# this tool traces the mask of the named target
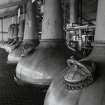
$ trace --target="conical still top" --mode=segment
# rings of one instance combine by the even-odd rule
[[[24,14],[22,19],[20,20],[19,25],[19,31],[18,36],[20,41],[18,45],[18,47],[14,48],[16,49],[12,51],[8,56],[8,60],[11,62],[17,62],[21,59],[20,58],[29,54],[34,51],[36,47],[39,43],[39,39],[37,29],[37,25],[36,10],[36,5],[32,4],[32,1],[31,0],[27,0],[26,5],[26,14]],[[25,19],[24,21],[24,17],[25,15]],[[24,26],[25,24],[25,28]],[[23,42],[22,40],[23,38]]]
[[[16,70],[16,74],[17,78],[21,79],[22,80],[33,84],[48,85],[59,73],[60,72],[66,67],[66,62],[67,58],[73,54],[73,53],[71,50],[70,53],[67,49],[65,43],[64,45],[64,40],[63,23],[62,12],[61,5],[61,1],[59,0],[45,0],[44,9],[44,15],[42,25],[42,34],[40,43],[38,47],[36,47],[35,52],[32,54],[25,57],[21,59],[17,65]]]
[[[37,19],[35,15],[36,14],[36,10],[37,10],[35,5],[33,5],[31,0],[27,0],[26,9],[25,22],[25,29],[24,36],[24,40],[27,39],[38,39],[37,30],[37,24],[36,26],[37,23]]]

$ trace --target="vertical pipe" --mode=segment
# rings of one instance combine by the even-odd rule
[[[79,18],[80,16],[79,21],[80,26],[82,23],[82,10],[83,12],[82,8],[83,10],[82,5],[82,0],[79,0]]]
[[[71,23],[76,23],[77,21],[77,15],[78,9],[77,11],[78,7],[77,9],[78,4],[78,0],[70,0],[70,23],[73,24]]]
[[[24,27],[25,23],[24,16],[24,10],[23,9],[19,8],[18,13],[18,20],[19,26],[18,39],[21,40],[23,39],[24,35]],[[23,15],[21,15],[20,11],[21,13],[21,10],[23,10]],[[23,8],[24,8],[24,7],[23,6]]]
[[[63,28],[63,20],[62,15],[61,2],[60,4],[61,0],[45,0],[44,13],[43,21],[42,26],[42,39],[64,39]]]
[[[3,17],[1,20],[1,28],[2,38],[2,42],[3,40]]]
[[[25,19],[25,2],[22,7],[23,16],[22,17],[24,21]]]
[[[23,39],[24,35],[24,30],[25,20],[20,20],[19,23],[19,28],[18,37],[21,41]]]

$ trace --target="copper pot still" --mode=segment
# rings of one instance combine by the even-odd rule
[[[95,38],[94,47],[90,55],[87,57],[78,61],[73,61],[73,65],[79,65],[77,66],[73,66],[73,68],[70,64],[71,69],[64,70],[51,84],[47,92],[45,99],[44,105],[104,105],[105,103],[105,92],[104,94],[105,88],[105,68],[104,70],[105,66],[105,44],[104,46],[105,40],[105,35],[104,37],[105,29],[105,24],[103,24],[105,19],[105,11],[104,13],[105,8],[104,3],[105,5],[105,0],[98,0],[98,7],[96,25],[96,29]],[[93,74],[94,70],[100,73],[100,75],[96,77],[96,81],[92,82],[91,82],[86,79],[87,75]],[[95,69],[93,65],[92,67],[92,63],[97,67],[99,67]],[[84,68],[85,72],[85,74],[81,68],[80,67]],[[86,70],[87,66],[87,64],[89,68]],[[82,62],[87,62],[86,64]],[[70,73],[67,71],[70,70]],[[87,71],[89,72],[87,74],[86,71]],[[90,62],[91,64],[89,67]],[[89,78],[89,79],[93,80],[90,78]],[[88,65],[88,61],[89,63]],[[82,63],[82,67],[81,65]],[[80,81],[81,79],[81,83]],[[89,69],[90,68],[92,69]]]

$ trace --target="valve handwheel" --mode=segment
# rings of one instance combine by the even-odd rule
[[[95,65],[95,64],[96,63],[87,61],[83,62],[80,62],[73,59],[69,59],[67,62],[68,66],[66,69],[67,71],[64,77],[64,83],[67,89],[72,90],[81,89],[85,87],[87,87],[94,82],[95,78],[94,80]]]

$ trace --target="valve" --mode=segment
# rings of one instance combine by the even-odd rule
[[[66,89],[71,90],[76,90],[81,89],[87,87],[95,81],[94,75],[96,67],[95,63],[93,62],[86,61],[84,62],[80,62],[74,59],[68,59],[67,61],[67,65],[68,65],[66,69],[67,71],[65,75],[64,76],[64,83],[66,87]]]

